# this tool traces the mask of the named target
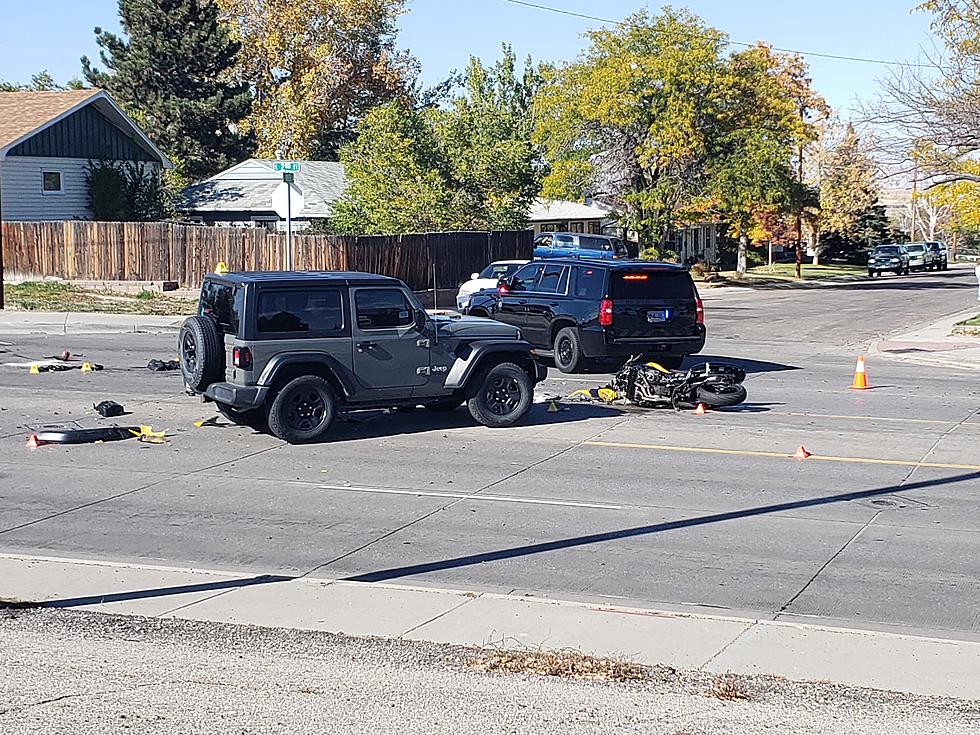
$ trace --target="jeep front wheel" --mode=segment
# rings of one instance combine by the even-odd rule
[[[488,370],[482,378],[473,397],[468,400],[468,409],[475,420],[486,427],[499,428],[512,426],[526,417],[532,405],[533,399],[533,384],[527,373],[518,365],[511,363],[501,363]]]
[[[318,440],[326,433],[333,421],[336,413],[336,398],[333,390],[326,380],[319,376],[305,375],[294,379],[284,385],[270,405],[268,417],[269,428],[273,435],[292,444],[309,442]]]

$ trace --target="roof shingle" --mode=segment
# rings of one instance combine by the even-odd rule
[[[101,90],[94,89],[42,92],[29,91],[11,92],[0,92],[0,148],[6,147],[89,98],[101,92]]]

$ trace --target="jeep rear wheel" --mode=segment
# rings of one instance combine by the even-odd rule
[[[533,384],[527,373],[515,363],[501,363],[488,370],[482,378],[473,397],[468,400],[468,408],[474,419],[484,426],[495,428],[509,427],[524,419],[530,411],[533,400]]]
[[[221,336],[216,323],[208,316],[191,316],[184,320],[179,334],[178,343],[180,359],[180,367],[185,384],[194,391],[203,392],[207,387],[221,378],[224,370],[224,354]]]
[[[318,376],[306,375],[294,379],[284,385],[270,405],[268,417],[269,428],[273,435],[292,444],[309,442],[319,440],[327,431],[335,418],[337,401],[333,389],[326,380]]]

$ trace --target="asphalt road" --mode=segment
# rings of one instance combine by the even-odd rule
[[[474,425],[467,412],[374,414],[338,424],[332,442],[295,448],[241,427],[193,427],[214,411],[181,393],[178,375],[146,372],[146,360],[174,356],[173,336],[0,337],[0,363],[72,350],[108,367],[104,372],[30,375],[22,368],[0,367],[0,552],[103,559],[512,592],[570,599],[606,597],[632,605],[736,612],[767,617],[816,618],[845,626],[908,630],[980,641],[980,566],[980,384],[977,373],[876,359],[868,364],[873,391],[848,391],[856,357],[872,339],[961,310],[976,299],[972,271],[962,270],[823,287],[705,292],[709,337],[705,358],[734,360],[748,369],[749,402],[733,411],[704,415],[577,405],[552,414],[538,404],[527,426],[497,432]],[[125,421],[168,430],[168,445],[121,443],[28,450],[23,445],[31,427],[68,420],[98,426],[91,404],[107,397],[118,401],[132,413]],[[601,374],[570,379],[553,372],[543,391],[563,394],[606,380]],[[801,443],[815,455],[804,462],[788,458]]]

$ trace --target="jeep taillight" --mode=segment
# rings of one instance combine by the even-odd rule
[[[703,303],[700,298],[696,298],[696,323],[700,325],[704,325],[704,312]]]
[[[600,302],[599,313],[599,325],[606,327],[611,326],[613,322],[613,302],[609,299],[604,299]]]
[[[249,347],[236,347],[233,348],[233,363],[234,367],[244,370],[251,370],[253,365],[252,355]]]

